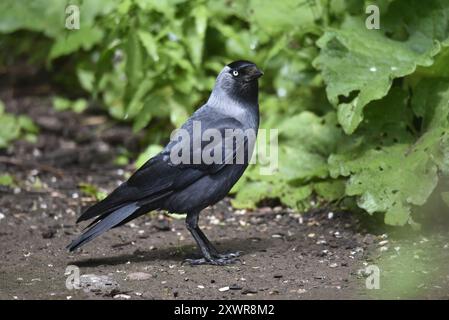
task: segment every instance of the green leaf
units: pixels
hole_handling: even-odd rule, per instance
[[[449,207],[449,192],[445,191],[447,192],[441,192],[441,198],[445,204]]]
[[[15,116],[5,113],[1,115],[0,116],[0,148],[3,148],[7,146],[12,141],[19,138],[20,136],[20,126]]]
[[[350,144],[339,154],[333,154],[329,159],[329,166],[331,177],[349,177],[346,187],[346,194],[350,196],[357,196],[359,206],[370,213],[379,212],[385,212],[385,223],[395,225],[402,225],[410,221],[410,214],[413,206],[420,206],[424,204],[437,185],[438,179],[438,170],[447,171],[447,153],[443,153],[441,147],[448,139],[449,91],[449,81],[441,81],[433,84],[425,81],[418,85],[412,104],[417,113],[423,115],[423,132],[421,136],[414,139],[408,132],[408,114],[405,112],[407,101],[402,99],[399,91],[395,91],[385,99],[372,105],[358,136],[363,134],[365,144]],[[386,120],[388,116],[387,111],[394,108],[399,110],[391,120],[391,126]]]
[[[151,78],[146,77],[138,86],[137,89],[133,95],[127,109],[127,113],[128,117],[133,118],[134,118],[139,114],[142,109],[144,105],[144,101],[145,97],[153,87],[154,85],[154,80]],[[146,110],[149,111],[149,109]]]
[[[10,174],[1,174],[0,177],[0,185],[3,186],[9,187],[13,187],[15,186],[14,179]]]
[[[170,110],[170,122],[176,127],[180,127],[189,117],[189,116],[186,110],[183,106],[178,103],[177,103],[175,99],[171,99],[169,104]]]
[[[313,187],[317,195],[323,199],[327,201],[332,201],[342,199],[345,195],[345,182],[341,179],[333,180],[314,183]]]
[[[63,111],[70,110],[74,112],[79,113],[83,112],[88,106],[88,104],[86,100],[81,98],[73,101],[70,100],[65,98],[57,96],[53,98],[53,106],[55,110],[59,111]]]
[[[191,35],[186,42],[189,48],[190,53],[194,66],[200,67],[202,61],[204,42],[206,32],[208,16],[208,12],[205,6],[200,5],[193,12],[194,23],[194,27],[192,28],[190,33]]]
[[[251,182],[245,184],[238,192],[235,198],[231,200],[232,205],[237,208],[255,208],[258,202],[273,195],[271,191],[272,187],[271,185],[265,182],[261,181]]]
[[[251,21],[261,29],[269,34],[275,35],[273,34],[283,33],[287,30],[295,29],[304,30],[314,26],[314,21],[320,18],[321,14],[321,10],[320,1],[287,0],[274,7],[273,1],[267,0],[252,0],[250,3]]]
[[[408,154],[409,146],[405,145],[396,145],[380,150],[370,150],[352,161],[348,157],[335,155],[330,157],[329,162],[333,178],[341,175],[350,177],[346,187],[346,193],[350,196],[359,196],[358,205],[369,213],[380,212],[386,212],[386,223],[401,225],[407,222],[411,205],[423,205],[435,187],[438,180],[437,175],[437,168],[425,153],[418,153]]]
[[[29,133],[34,133],[34,134],[38,133],[39,129],[34,123],[30,117],[22,115],[17,118],[19,127],[20,125],[21,130],[23,130]]]
[[[100,191],[98,187],[94,185],[87,183],[80,183],[78,187],[80,188],[80,189],[85,195],[93,197],[98,201],[100,201],[107,197],[107,193],[104,191]]]
[[[135,167],[138,168],[139,168],[143,165],[151,158],[161,152],[163,148],[159,145],[156,145],[152,144],[154,145],[149,145],[145,151],[141,153],[135,163]]]
[[[126,55],[126,69],[125,69],[127,81],[126,97],[129,99],[134,95],[134,91],[137,89],[141,82],[143,75],[143,57],[142,48],[136,31],[133,27],[131,33],[130,33],[126,43],[125,49]]]
[[[0,148],[6,147],[13,141],[20,138],[26,138],[29,140],[36,140],[32,137],[40,130],[38,128],[28,116],[22,115],[17,116],[9,113],[5,113],[5,108],[4,103],[0,100]]]
[[[150,32],[148,32],[143,30],[139,30],[138,33],[139,38],[142,43],[148,54],[153,60],[155,62],[159,61],[159,56],[157,50],[157,42]]]
[[[103,30],[93,27],[89,28],[81,28],[78,30],[72,30],[68,31],[65,35],[60,36],[54,43],[49,54],[49,59],[51,60],[62,56],[67,55],[81,49],[88,51],[103,38]]]
[[[79,68],[77,71],[78,80],[83,89],[91,93],[93,93],[94,89],[95,76],[93,72],[88,70],[86,70]]]
[[[322,37],[318,40],[317,45],[321,48],[321,52],[314,62],[314,66],[321,70],[326,86],[326,90],[329,100],[338,110],[338,116],[339,122],[347,134],[353,133],[361,122],[363,118],[363,109],[369,102],[384,97],[388,92],[394,78],[402,77],[415,71],[417,66],[430,66],[433,62],[432,57],[440,51],[440,44],[434,41],[437,35],[431,34],[412,34],[407,41],[400,41],[389,38],[380,30],[368,30],[361,21],[355,18],[348,18],[341,29],[328,29]],[[433,10],[424,10],[428,3],[413,1],[414,9],[421,14],[416,18],[418,22],[422,20],[429,21],[429,15],[437,17],[442,24],[444,16],[439,15],[441,9],[438,7]],[[408,9],[406,13],[412,12]]]

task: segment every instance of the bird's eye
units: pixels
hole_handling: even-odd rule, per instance
[[[239,72],[235,70],[232,72],[232,73],[234,77],[237,77],[239,74]]]

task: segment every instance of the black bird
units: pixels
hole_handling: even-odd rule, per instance
[[[79,218],[77,222],[95,218],[86,228],[90,228],[66,247],[72,251],[112,228],[120,226],[152,210],[160,209],[175,213],[186,213],[186,225],[201,251],[203,259],[186,259],[191,264],[205,264],[222,265],[235,262],[239,253],[219,254],[198,226],[198,220],[201,210],[217,202],[226,196],[232,187],[239,179],[246,168],[254,146],[255,139],[250,139],[246,132],[253,131],[256,135],[259,125],[258,80],[263,74],[253,62],[239,60],[231,63],[224,67],[218,76],[212,92],[207,102],[192,115],[181,128],[193,139],[172,139],[160,153],[149,160],[128,179],[103,200],[87,209]],[[211,128],[220,133],[220,139],[214,137],[208,141],[195,141],[194,126],[201,125],[201,135]],[[205,161],[201,156],[199,162],[194,159],[208,150],[211,156],[216,156],[220,161]],[[189,152],[187,161],[173,161],[173,156],[182,155],[181,149]],[[225,134],[231,130],[239,131],[244,143],[239,143],[237,135],[230,138]],[[239,160],[242,150],[245,157]],[[218,150],[209,146],[216,146],[219,142]]]

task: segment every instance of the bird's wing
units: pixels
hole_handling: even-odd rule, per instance
[[[228,164],[240,164],[247,163],[252,152],[257,132],[245,131],[242,123],[235,118],[215,113],[216,114],[208,114],[194,118],[181,128],[188,132],[189,137],[194,137],[193,121],[197,121],[201,123],[201,138],[205,139],[194,143],[192,139],[183,140],[179,141],[175,140],[170,142],[164,150],[165,155],[170,159],[169,162],[171,166],[184,169],[193,169],[210,174],[216,173]],[[188,157],[182,157],[181,152],[187,152]],[[181,158],[189,161],[179,163]],[[204,157],[209,155],[208,160]],[[178,157],[178,161],[173,161]]]
[[[247,151],[248,143],[246,140],[242,143],[229,143],[228,140],[234,138],[225,138],[222,144],[222,151],[221,160],[216,163],[182,163],[176,164],[171,161],[170,153],[177,143],[170,142],[162,152],[149,160],[128,179],[103,200],[88,209],[79,217],[78,222],[90,219],[94,217],[107,214],[131,202],[139,201],[143,205],[152,203],[168,195],[177,190],[182,189],[206,175],[214,174],[221,170],[226,164],[231,163],[242,150]],[[201,131],[203,132],[208,129],[214,129],[225,137],[225,133],[226,129],[238,129],[242,127],[241,123],[235,119],[227,117],[216,115],[212,117],[204,114],[198,114],[187,121],[182,128],[186,130],[192,138],[193,131],[193,120],[201,121],[202,126]],[[206,148],[211,148],[221,141],[201,142],[195,149],[191,138],[190,141],[182,140],[178,143],[187,148],[187,143],[191,147],[190,151],[192,155],[196,153],[201,153]]]
[[[188,170],[171,166],[164,158],[163,154],[159,154],[151,159],[142,167],[133,174],[127,181],[123,183],[104,199],[86,210],[79,218],[77,222],[87,220],[97,216],[104,215],[118,209],[131,202],[139,201],[143,205],[152,203],[170,194],[176,189],[192,183],[206,174],[198,170],[190,169]]]

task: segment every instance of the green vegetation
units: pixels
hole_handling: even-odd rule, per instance
[[[103,191],[100,191],[97,186],[87,183],[81,183],[79,186],[80,190],[87,196],[93,197],[94,198],[98,201],[102,200],[107,197],[107,193]]]
[[[1,174],[0,177],[0,186],[10,187],[14,187],[15,185],[14,178],[9,174]]]
[[[35,141],[38,130],[37,126],[33,122],[29,117],[22,115],[18,116],[5,112],[5,108],[4,103],[0,100],[0,148],[6,147],[12,141],[20,138],[24,138],[30,141]]]
[[[145,130],[148,148],[139,163],[158,150],[173,128],[181,124],[195,108],[204,101],[213,85],[215,76],[224,64],[236,59],[253,60],[266,72],[261,84],[262,128],[279,128],[279,170],[272,175],[261,175],[258,167],[253,165],[233,190],[236,194],[233,204],[237,207],[254,207],[261,199],[274,198],[291,207],[301,210],[327,202],[342,206],[356,206],[370,213],[385,213],[385,223],[393,225],[412,223],[411,214],[415,208],[424,204],[437,186],[449,173],[449,0],[381,0],[377,1],[335,0],[281,0],[212,1],[200,0],[123,0],[73,1],[47,0],[19,1],[7,0],[0,3],[1,64],[12,64],[25,54],[31,63],[53,70],[55,79],[60,84],[83,89],[87,97],[101,105],[113,118],[131,123],[135,131]],[[81,26],[79,30],[67,30],[64,26],[66,4],[80,5]],[[365,28],[366,5],[375,3],[380,7],[380,31]],[[55,107],[83,112],[87,100],[70,101],[57,97]],[[439,198],[447,200],[448,191],[444,190]]]

